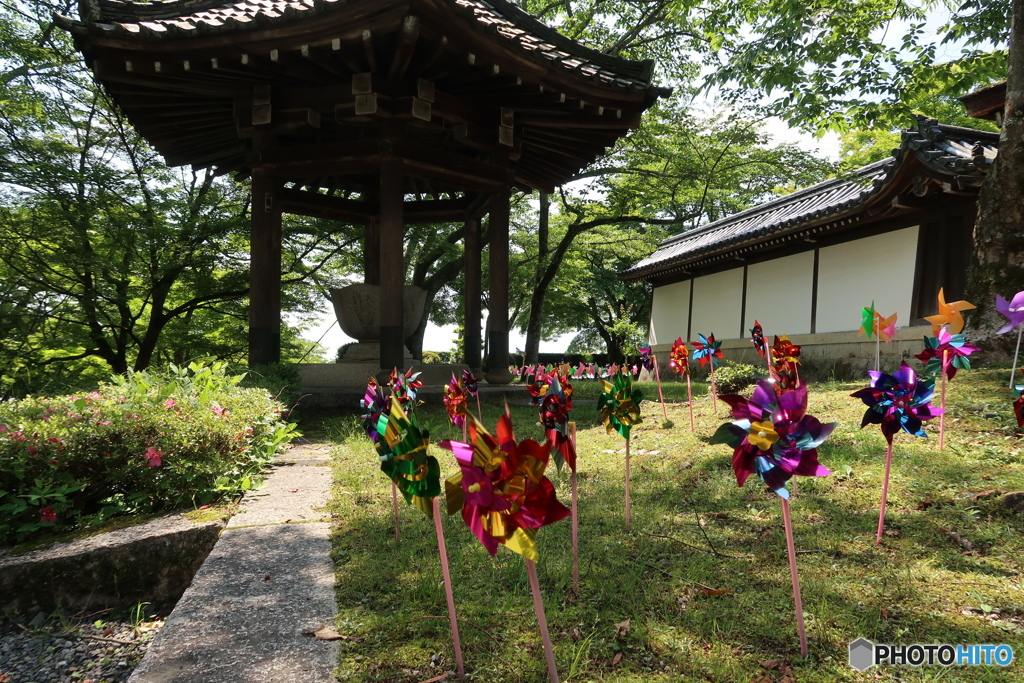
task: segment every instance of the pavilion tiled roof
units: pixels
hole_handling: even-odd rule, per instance
[[[939,124],[933,119],[919,117],[917,127],[903,131],[900,148],[893,150],[891,158],[868,165],[842,177],[831,179],[762,204],[663,241],[654,253],[622,273],[628,279],[651,279],[744,247],[749,247],[812,227],[839,223],[843,219],[864,211],[892,190],[893,182],[909,164],[920,164],[934,175],[945,176],[959,190],[978,186],[997,155],[998,134]]]
[[[58,23],[75,34],[92,31],[113,36],[124,36],[149,41],[171,40],[195,36],[209,36],[243,30],[273,27],[312,17],[339,8],[378,0],[158,0],[152,2],[133,2],[121,0],[82,0],[80,7],[81,24],[58,15]],[[652,86],[653,61],[635,61],[610,56],[566,38],[507,0],[433,0],[449,7],[458,14],[475,23],[479,29],[510,44],[533,60],[568,71],[617,91],[636,91],[651,90],[654,98],[668,94],[671,89]]]

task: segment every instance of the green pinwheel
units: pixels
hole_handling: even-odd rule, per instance
[[[381,469],[392,480],[407,502],[420,510],[429,518],[433,518],[433,499],[441,493],[440,468],[437,459],[428,454],[429,433],[420,429],[413,410],[407,414],[398,401],[392,401],[388,415],[382,415],[378,421],[377,432],[382,434],[390,452],[381,453]]]
[[[633,388],[630,375],[621,373],[615,375],[611,383],[605,380],[601,380],[603,391],[598,401],[598,408],[608,434],[615,430],[628,441],[631,427],[642,422],[639,406],[643,398],[641,390]]]

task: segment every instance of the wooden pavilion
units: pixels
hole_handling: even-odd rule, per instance
[[[509,198],[512,189],[554,191],[640,123],[641,113],[670,91],[651,84],[653,64],[610,57],[564,38],[506,0],[159,0],[141,3],[112,0],[80,0],[80,21],[58,16],[58,24],[71,32],[90,69],[136,127],[172,165],[190,165],[251,178],[252,190],[249,352],[252,365],[280,360],[281,214],[287,212],[365,225],[365,282],[381,286],[381,369],[403,364],[403,236],[406,223],[462,222],[465,226],[465,358],[470,368],[480,369],[481,245],[489,241],[489,381],[502,381],[508,358],[508,254]],[[481,218],[488,213],[489,235],[481,235]]]

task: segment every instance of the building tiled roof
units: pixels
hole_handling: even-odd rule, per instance
[[[363,4],[384,5],[380,0],[156,0],[152,2],[133,2],[122,0],[80,0],[80,23],[65,17],[56,17],[60,25],[76,34],[90,33],[150,42],[230,33],[281,26],[296,21],[306,21],[318,15]],[[650,91],[652,99],[670,94],[671,89],[652,86],[653,61],[635,61],[610,56],[582,45],[563,36],[506,0],[435,0],[475,24],[478,29],[506,42],[535,61],[562,69],[616,91]]]
[[[814,226],[837,221],[863,211],[889,189],[901,170],[909,163],[919,163],[933,174],[945,177],[960,190],[978,186],[997,155],[998,134],[939,124],[933,119],[919,117],[917,127],[903,131],[900,147],[894,150],[890,159],[874,163],[842,177],[828,180],[665,240],[652,255],[625,271],[622,275],[631,279],[649,279],[672,270],[680,270],[688,264],[747,245],[752,245]]]

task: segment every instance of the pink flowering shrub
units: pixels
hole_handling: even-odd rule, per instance
[[[210,367],[193,366],[158,372],[139,372],[116,378],[93,393],[49,398],[30,398],[0,403],[0,544],[18,542],[46,529],[86,527],[119,514],[146,513],[196,507],[234,496],[256,485],[264,468],[295,434],[294,427],[282,418],[283,407],[264,390],[238,386],[242,376],[227,376],[222,365]]]

